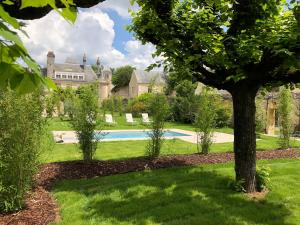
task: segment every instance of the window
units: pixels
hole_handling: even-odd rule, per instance
[[[76,74],[75,76],[74,74],[73,79],[78,80],[78,76]]]
[[[72,79],[72,75],[68,75],[68,79]]]
[[[62,79],[66,79],[68,77],[66,75],[62,75]]]
[[[60,79],[61,77],[61,75],[60,74],[56,74],[56,79]]]
[[[79,76],[79,80],[83,80],[83,76]]]

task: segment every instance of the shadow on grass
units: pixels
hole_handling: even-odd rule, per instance
[[[287,225],[291,225],[285,222],[285,218],[291,213],[283,204],[271,202],[267,200],[256,202],[250,200],[238,193],[232,191],[226,187],[231,178],[225,175],[212,171],[205,171],[200,168],[181,168],[179,169],[168,169],[157,171],[139,173],[135,173],[124,175],[80,181],[65,181],[59,184],[55,187],[54,192],[79,192],[85,195],[88,199],[84,208],[83,216],[87,225],[90,220],[98,222],[97,224],[126,224],[141,225],[152,224],[181,225],[185,224],[194,225],[199,225],[203,224],[208,225],[230,225],[250,224]]]

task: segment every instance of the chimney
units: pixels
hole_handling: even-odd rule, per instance
[[[54,69],[55,59],[55,55],[53,51],[49,51],[47,55],[47,77],[52,78],[54,78]]]
[[[86,54],[84,52],[83,59],[83,67],[85,68],[87,60]]]

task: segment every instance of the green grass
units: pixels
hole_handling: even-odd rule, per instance
[[[118,141],[116,142],[104,142],[100,143],[98,148],[96,152],[95,159],[100,160],[116,160],[132,158],[142,156],[144,156],[147,143],[147,141]],[[56,144],[53,150],[45,153],[41,155],[41,162],[54,162],[61,161],[78,160],[82,159],[80,151],[77,144]],[[162,155],[179,154],[189,154],[196,153],[197,149],[196,145],[191,143],[176,139],[171,140],[166,140],[163,145],[161,153]],[[278,139],[274,137],[261,136],[261,140],[257,141],[257,150],[266,150],[275,149],[279,148]],[[213,144],[211,148],[211,152],[224,152],[233,151],[233,143],[222,143],[220,144]],[[300,141],[293,142],[293,147],[300,147]]]
[[[61,218],[60,225],[90,225],[94,224],[101,225],[119,224],[126,225],[203,225],[277,225],[285,225],[300,224],[300,194],[299,189],[300,160],[278,160],[258,162],[271,167],[271,191],[264,200],[258,201],[249,200],[245,195],[235,192],[226,187],[228,182],[233,179],[233,164],[212,165],[200,167],[188,167],[139,172],[85,180],[62,181],[56,185],[52,192],[59,204]]]
[[[102,129],[107,130],[138,129],[144,129],[148,127],[144,125],[143,125],[140,118],[136,118],[134,119],[138,122],[134,125],[131,125],[126,123],[125,116],[119,116],[115,115],[114,118],[117,123],[117,124],[113,126],[102,123]],[[50,130],[61,131],[66,131],[73,130],[73,129],[69,121],[62,120],[58,118],[54,118],[49,121],[49,128]],[[166,122],[165,128],[174,128],[187,130],[191,131],[194,131],[195,129],[191,124],[187,124],[171,122]],[[216,131],[226,133],[232,134],[233,130],[230,128],[219,128],[221,129],[216,129]],[[98,129],[100,128],[99,126]]]

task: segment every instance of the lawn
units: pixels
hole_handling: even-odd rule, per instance
[[[116,115],[113,117],[117,123],[115,126],[107,125],[103,122],[101,123],[102,129],[107,130],[138,129],[143,129],[147,128],[147,126],[141,123],[141,119],[139,118],[134,118],[137,122],[135,125],[127,124],[125,118],[125,116],[118,116]],[[50,130],[63,131],[73,130],[73,129],[69,121],[65,120],[62,120],[58,118],[54,118],[49,121],[49,128]],[[193,131],[196,129],[190,124],[187,124],[171,122],[166,122],[166,128],[174,128]],[[231,135],[234,131],[230,128],[219,128],[221,129],[216,129],[216,131],[226,133],[230,133]],[[97,128],[100,129],[100,126]]]
[[[119,224],[126,225],[152,225],[156,224],[173,225],[220,225],[285,225],[300,224],[300,194],[299,189],[300,163],[299,159],[287,160],[260,161],[259,163],[271,167],[271,191],[264,200],[259,201],[249,200],[244,194],[236,193],[227,187],[228,182],[233,179],[234,170],[232,164],[225,164],[167,169],[132,173],[84,180],[62,181],[55,186],[52,193],[59,202],[61,219],[59,225],[90,225],[94,224],[101,225]]]
[[[95,159],[102,160],[116,160],[132,158],[142,156],[144,156],[147,143],[147,141],[118,141],[116,142],[104,142],[100,143],[98,148],[96,152]],[[82,159],[82,157],[77,144],[56,144],[53,150],[45,152],[41,156],[41,162],[54,162],[61,161],[78,160]],[[172,140],[165,140],[161,153],[162,155],[179,154],[189,154],[196,153],[197,149],[196,145],[191,143],[176,139]],[[257,150],[266,150],[275,149],[279,148],[278,139],[274,137],[270,137],[262,135],[257,143]],[[233,143],[223,143],[219,144],[213,144],[210,152],[224,152],[233,151]],[[300,142],[298,141],[292,142],[294,147],[300,147]]]

